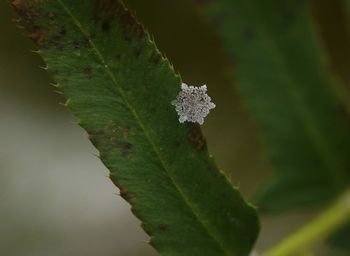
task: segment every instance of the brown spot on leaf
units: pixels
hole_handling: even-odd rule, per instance
[[[135,197],[135,194],[126,190],[127,189],[121,189],[120,192],[120,196],[124,198],[125,200],[130,201]]]
[[[99,129],[94,131],[90,131],[89,134],[89,138],[90,140],[96,148],[98,148],[100,152],[108,152],[116,146],[118,142],[118,137],[120,137],[119,132],[118,134],[118,129],[113,122],[108,123],[103,129]]]
[[[142,40],[145,36],[145,32],[143,27],[136,20],[133,14],[127,9],[125,7],[119,0],[97,0],[96,5],[94,17],[95,17],[96,22],[101,23],[102,31],[107,33],[111,28],[111,26],[113,19],[118,18],[120,22],[121,27],[125,40],[130,41],[134,39]]]
[[[27,30],[30,38],[31,39],[41,47],[43,43],[46,39],[48,33],[48,29],[43,27],[39,24],[38,19],[40,14],[39,5],[40,1],[36,0],[30,1],[14,0],[13,2],[12,0],[12,5],[21,18],[21,22]]]
[[[40,46],[44,46],[45,42],[47,38],[48,31],[43,29],[39,29],[34,31],[28,35],[30,39],[31,39],[37,44]]]
[[[101,24],[101,27],[102,31],[106,33],[110,32],[111,28],[111,24],[113,20],[118,14],[120,12],[121,4],[118,0],[97,0],[96,3],[95,11],[94,16],[96,22]]]
[[[94,16],[97,21],[105,21],[110,20],[114,17],[119,13],[122,6],[122,5],[119,0],[97,0],[96,3],[95,11]]]
[[[142,41],[145,37],[145,32],[143,27],[137,22],[132,14],[128,11],[126,12],[120,16],[120,22],[123,30],[123,34],[126,41],[137,40],[138,40]]]
[[[65,47],[61,40],[66,34],[65,28],[60,28],[56,22],[54,13],[45,11],[42,5],[43,5],[44,1],[42,0],[22,1],[24,0],[16,0],[12,2],[12,5],[21,18],[20,23],[25,27],[28,32],[29,38],[33,40],[39,47],[44,49],[51,47],[61,50]]]
[[[22,0],[14,0],[13,2],[12,0],[12,5],[17,8],[18,8],[18,6],[22,5]]]
[[[99,149],[100,152],[107,154],[114,150],[116,150],[125,158],[129,157],[132,151],[133,146],[128,140],[131,128],[127,126],[128,127],[122,127],[117,125],[111,121],[110,123],[106,125],[103,129],[99,129],[95,131],[89,131],[89,138],[95,147]]]
[[[186,123],[188,130],[188,138],[191,143],[192,144],[193,144],[196,150],[200,151],[206,148],[206,141],[202,133],[199,125],[198,124],[188,123],[187,125]]]

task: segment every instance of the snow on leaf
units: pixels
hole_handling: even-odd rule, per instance
[[[202,125],[204,123],[204,119],[209,113],[211,109],[215,108],[215,103],[211,102],[211,98],[207,94],[207,89],[206,85],[200,86],[201,87],[189,86],[183,82],[180,89],[182,89],[177,96],[176,100],[172,101],[172,105],[174,105],[177,112],[179,116],[179,122],[184,123],[185,121],[192,122],[196,122]]]

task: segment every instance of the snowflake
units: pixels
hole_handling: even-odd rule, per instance
[[[201,87],[189,86],[183,82],[180,89],[182,89],[177,96],[175,101],[170,102],[174,105],[179,117],[179,122],[184,123],[185,121],[192,122],[198,122],[199,124],[203,124],[205,116],[206,117],[211,109],[215,108],[215,104],[211,102],[211,98],[207,94],[207,89],[206,85],[200,86]]]

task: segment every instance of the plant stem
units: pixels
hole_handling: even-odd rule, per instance
[[[295,255],[306,250],[313,244],[317,241],[324,239],[328,236],[348,220],[350,219],[350,190],[343,194],[337,202],[332,205],[322,213],[314,220],[311,223],[307,224],[299,230],[285,239],[277,245],[268,251],[263,254],[263,256],[282,256]]]

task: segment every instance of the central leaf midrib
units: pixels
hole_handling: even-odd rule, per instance
[[[218,235],[217,232],[211,230],[211,228],[206,225],[204,221],[201,220],[201,215],[195,207],[195,205],[185,194],[177,183],[175,179],[171,174],[159,152],[153,140],[147,131],[145,125],[144,125],[135,109],[132,105],[128,100],[123,90],[119,85],[114,75],[106,63],[104,58],[97,47],[88,35],[79,20],[74,16],[70,10],[62,0],[57,0],[65,12],[69,15],[73,22],[75,26],[77,26],[83,35],[88,40],[96,55],[99,58],[103,65],[107,74],[108,74],[112,81],[115,85],[130,111],[133,115],[136,120],[143,131],[148,141],[160,162],[163,168],[178,191],[186,205],[190,208],[193,214],[197,220],[204,228],[210,237],[218,244],[220,249],[224,252],[225,255],[235,255],[230,249],[226,248],[225,243]]]

